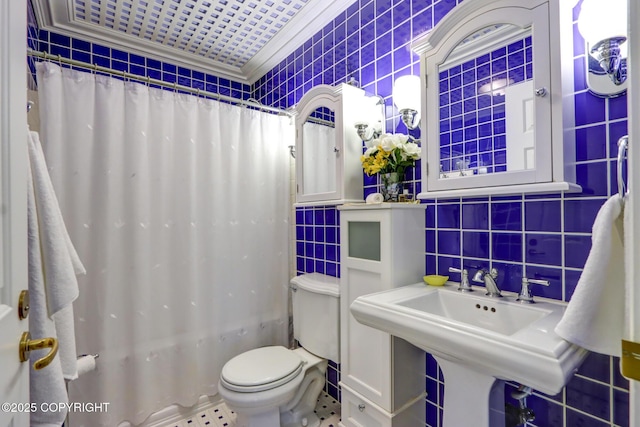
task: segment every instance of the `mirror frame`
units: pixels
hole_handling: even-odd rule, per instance
[[[568,25],[570,33],[564,36],[561,49],[550,50],[550,40],[560,40],[560,23],[571,22],[571,8],[560,7],[561,0],[476,0],[464,2],[457,6],[429,33],[414,42],[413,50],[421,56],[421,82],[424,89],[422,99],[422,122],[426,128],[423,132],[422,143],[423,157],[422,168],[423,192],[417,196],[422,199],[495,194],[511,194],[529,192],[580,191],[580,187],[570,182],[564,182],[565,176],[575,178],[575,172],[570,172],[564,159],[574,157],[574,137],[563,141],[564,128],[573,126],[573,111],[569,111],[563,103],[565,93],[573,89],[573,69],[572,58],[563,65],[561,51],[565,51],[571,46],[566,37],[570,35],[572,41],[572,25]],[[523,29],[531,26],[534,89],[545,88],[547,92],[546,97],[535,96],[535,169],[440,179],[439,84],[438,68],[461,41],[477,31],[498,24],[512,24]],[[571,70],[570,76],[564,69]],[[554,146],[554,140],[560,141]]]

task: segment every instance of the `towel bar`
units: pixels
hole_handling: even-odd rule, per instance
[[[627,193],[628,189],[625,182],[623,173],[624,169],[624,161],[626,157],[628,145],[628,135],[625,135],[618,140],[617,173],[617,177],[618,193],[621,198],[621,203],[624,204],[624,197]]]

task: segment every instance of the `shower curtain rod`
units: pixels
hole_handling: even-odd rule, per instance
[[[66,64],[96,72],[100,72],[130,80],[135,80],[148,85],[151,84],[185,92],[199,96],[204,96],[233,104],[241,104],[246,106],[279,114],[284,114],[291,117],[295,114],[290,111],[263,105],[253,99],[245,100],[192,88],[175,83],[173,84],[159,80],[109,68],[62,57],[59,55],[52,55],[45,52],[39,52],[28,48],[27,53],[28,56],[36,57],[48,61],[54,61],[62,64]]]

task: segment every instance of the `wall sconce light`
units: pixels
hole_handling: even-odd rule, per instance
[[[393,100],[400,113],[402,121],[409,130],[413,130],[418,128],[420,120],[420,111],[421,93],[420,80],[419,76],[410,75],[406,75],[396,79],[394,83],[393,92]]]
[[[588,53],[599,62],[601,68],[606,72],[615,85],[622,85],[626,79],[627,33],[627,0],[583,0],[578,21],[578,29],[587,43]]]
[[[383,131],[383,123],[385,119],[384,114],[384,99],[379,96],[365,96],[362,104],[356,113],[354,125],[361,140],[366,142],[379,137]]]

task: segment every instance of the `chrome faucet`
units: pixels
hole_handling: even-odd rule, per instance
[[[460,269],[452,267],[449,267],[448,271],[451,272],[456,273],[460,273],[461,275],[461,280],[457,290],[463,292],[472,292],[473,290],[469,282],[468,277],[468,271],[465,269]]]
[[[484,283],[487,291],[486,295],[493,297],[502,297],[501,293],[495,281],[495,277],[496,279],[498,275],[497,269],[493,268],[489,271],[482,269],[477,272],[473,277],[473,281],[476,282]]]

